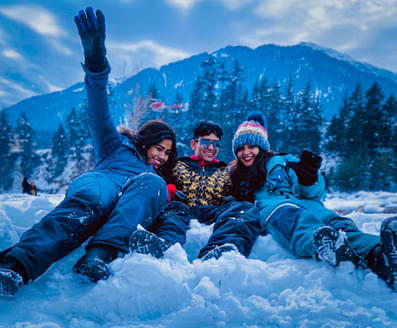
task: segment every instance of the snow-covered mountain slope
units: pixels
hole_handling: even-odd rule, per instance
[[[286,88],[289,78],[293,80],[295,90],[302,90],[309,80],[324,108],[324,117],[329,120],[339,109],[342,104],[343,97],[353,91],[357,82],[361,83],[363,90],[367,90],[372,85],[374,81],[378,82],[386,96],[397,93],[397,77],[395,73],[356,61],[341,53],[310,43],[301,43],[293,46],[283,46],[268,44],[253,49],[245,46],[227,46],[210,54],[202,53],[186,59],[164,65],[158,69],[150,68],[145,69],[130,77],[119,81],[111,86],[111,114],[117,125],[123,117],[126,103],[130,107],[134,95],[146,96],[150,88],[155,85],[163,101],[170,104],[174,103],[177,93],[181,95],[185,102],[189,102],[196,78],[201,74],[201,64],[211,55],[215,57],[218,62],[223,62],[230,72],[237,60],[243,68],[244,85],[250,92],[258,79],[266,79],[270,85],[276,82],[280,83],[282,88]],[[26,113],[34,129],[41,130],[55,131],[61,121],[62,123],[73,108],[80,109],[85,103],[85,93],[80,82],[66,89],[49,94],[31,97],[5,109],[14,125],[22,112]]]

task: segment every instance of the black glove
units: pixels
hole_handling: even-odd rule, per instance
[[[105,39],[105,19],[103,14],[100,10],[96,10],[96,17],[92,8],[88,7],[85,12],[83,10],[79,11],[79,15],[74,17],[74,20],[78,30],[82,43],[82,45],[84,50],[85,64],[88,69],[93,72],[101,72],[106,68],[107,64],[105,56],[106,56]]]
[[[296,165],[291,165],[297,175],[298,180],[299,184],[305,186],[309,186],[314,184],[317,182],[318,172],[322,162],[322,157],[315,154],[307,150],[303,150],[300,157],[300,161],[297,163],[293,163]]]

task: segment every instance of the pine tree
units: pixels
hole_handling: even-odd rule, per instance
[[[12,141],[12,130],[7,116],[4,110],[0,114],[0,172],[1,179],[0,180],[0,188],[7,190],[12,186],[13,180],[12,173],[15,161],[15,157],[13,153],[11,153]]]
[[[83,156],[84,152],[84,148],[87,144],[89,140],[88,139],[89,134],[88,127],[88,120],[87,116],[86,111],[82,112],[77,112],[74,107],[68,116],[67,121],[69,149],[69,153],[72,160],[76,161],[76,166],[77,172],[75,173],[79,175],[86,170],[87,163]]]
[[[203,97],[202,101],[201,112],[198,113],[199,117],[208,119],[213,120],[215,119],[218,108],[216,89],[217,79],[217,63],[216,59],[211,55],[208,60],[204,61],[202,65],[204,72],[202,79],[203,83]]]
[[[233,159],[230,149],[234,132],[237,127],[243,120],[247,110],[248,91],[243,89],[244,76],[243,75],[243,68],[237,60],[234,63],[233,71],[228,75],[224,75],[223,82],[223,87],[219,99],[219,114],[217,122],[221,124],[224,132],[222,139],[221,153],[224,160],[229,161]]]
[[[270,90],[270,106],[267,111],[268,132],[269,136],[269,141],[271,146],[274,151],[280,150],[282,146],[282,138],[281,136],[283,132],[281,125],[282,112],[283,108],[281,95],[280,92],[280,84],[275,82]]]
[[[270,88],[266,79],[262,77],[262,78],[257,80],[253,88],[252,94],[250,102],[250,105],[252,109],[253,110],[262,112],[267,118],[269,115],[269,113],[272,105],[271,100],[271,88]]]
[[[327,129],[326,135],[325,146],[326,150],[338,154],[340,154],[341,148],[344,141],[343,139],[344,135],[344,122],[342,118],[338,115],[337,114],[333,116],[333,117],[330,124]]]
[[[380,136],[381,138],[381,143],[382,147],[387,148],[392,148],[392,142],[393,128],[397,123],[397,101],[392,94],[383,106],[382,109],[381,123],[379,129],[382,132]]]
[[[279,134],[280,142],[279,150],[289,152],[291,152],[291,141],[290,143],[291,136],[294,126],[293,122],[295,115],[296,106],[296,102],[295,95],[293,87],[293,82],[292,78],[289,78],[285,94],[283,97],[282,106],[280,114],[280,130],[281,130]]]
[[[365,148],[365,145],[362,144],[362,140],[363,136],[362,126],[365,114],[365,102],[361,85],[359,82],[356,85],[355,89],[352,93],[347,102],[347,106],[345,110],[342,109],[341,116],[344,123],[344,130],[343,145],[341,145],[341,152],[344,156],[348,156],[353,153],[358,151],[357,147],[361,147]]]
[[[384,95],[379,86],[375,81],[365,95],[366,102],[362,124],[362,136],[361,140],[362,144],[371,154],[371,161],[368,167],[368,185],[370,190],[379,190],[385,188],[384,183],[386,178],[385,171],[389,169],[385,164],[387,156],[384,147],[386,146],[382,141],[382,136],[386,127],[384,122],[385,120],[382,109],[383,109],[383,105]]]
[[[391,171],[391,173],[392,179],[395,184],[397,184],[397,124],[393,125],[391,141],[392,152]]]
[[[216,88],[218,71],[217,70],[217,61],[212,55],[201,64],[202,72],[196,79],[190,99],[188,119],[189,119],[188,127],[191,131],[197,122],[204,119],[213,119],[217,116],[218,106]]]
[[[311,89],[311,84],[309,80],[306,85],[306,86],[298,95],[298,99],[292,125],[293,129],[291,132],[291,137],[290,141],[294,154],[299,154],[304,149],[308,149],[318,154],[321,137],[321,128],[322,122],[321,107],[317,98],[315,98]]]
[[[62,124],[62,122],[58,128],[53,137],[52,144],[52,157],[54,164],[53,171],[52,173],[54,178],[61,175],[67,163],[67,158],[69,146],[67,136]]]
[[[25,114],[26,113],[22,113],[18,121],[16,132],[16,142],[18,146],[20,153],[20,169],[23,176],[30,177],[32,174],[34,169],[39,163],[39,158],[34,152],[33,136],[34,132],[32,127]]]
[[[382,103],[384,99],[384,95],[379,86],[375,81],[374,83],[366,93],[365,98],[366,98],[365,115],[363,119],[362,126],[362,141],[370,150],[375,150],[382,146],[381,137],[384,128],[383,124],[384,120],[382,110]]]

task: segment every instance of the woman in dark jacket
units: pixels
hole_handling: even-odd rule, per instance
[[[250,113],[247,118],[238,128],[233,139],[232,149],[237,159],[230,165],[230,171],[234,196],[240,200],[255,201],[260,213],[260,222],[263,233],[270,233],[275,240],[297,257],[311,257],[320,259],[336,267],[343,260],[351,260],[357,266],[370,268],[393,289],[397,289],[397,217],[393,217],[384,221],[381,228],[380,237],[360,231],[351,219],[343,217],[325,207],[322,202],[325,197],[325,183],[323,175],[319,174],[322,158],[305,149],[299,159],[289,154],[275,154],[271,152],[267,136],[266,120],[261,113]],[[256,239],[251,236],[245,236],[248,241],[253,244]],[[221,240],[214,230],[214,240]]]
[[[95,15],[91,8],[87,8],[86,12],[82,11],[74,18],[84,47],[85,63],[83,67],[86,73],[85,80],[88,98],[88,107],[89,127],[97,159],[96,168],[74,180],[69,187],[64,200],[38,223],[24,233],[18,243],[0,253],[0,295],[13,296],[21,286],[37,278],[53,263],[73,251],[90,237],[92,237],[87,246],[85,255],[75,264],[73,270],[95,282],[109,277],[110,271],[108,264],[117,257],[129,252],[129,239],[132,232],[136,230],[138,224],[148,228],[167,203],[168,195],[165,182],[157,173],[166,176],[176,160],[176,147],[174,130],[165,122],[158,120],[149,121],[142,126],[136,134],[131,133],[124,129],[120,135],[110,118],[106,87],[110,68],[105,57],[105,24],[103,14],[98,10]]]

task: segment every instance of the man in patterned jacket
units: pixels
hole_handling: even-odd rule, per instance
[[[219,152],[221,138],[223,134],[222,128],[216,123],[209,121],[201,121],[194,127],[194,136],[189,143],[194,153],[189,157],[183,157],[178,160],[173,170],[172,182],[177,192],[174,198],[156,220],[150,231],[138,230],[131,236],[130,245],[131,251],[149,254],[160,258],[164,251],[177,242],[183,245],[186,239],[186,235],[191,219],[197,219],[200,223],[210,224],[215,223],[216,230],[223,232],[218,236],[223,240],[221,248],[209,242],[200,252],[198,258],[208,259],[213,257],[219,258],[224,251],[236,250],[247,256],[251,250],[251,246],[243,239],[238,237],[243,230],[248,234],[257,235],[260,229],[258,222],[259,214],[254,204],[247,202],[238,202],[230,195],[231,189],[231,182],[227,169],[227,164],[216,159]],[[168,187],[172,194],[173,185]],[[240,234],[234,233],[239,230]]]

